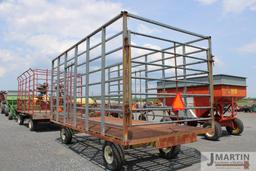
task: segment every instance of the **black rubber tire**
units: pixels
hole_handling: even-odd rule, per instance
[[[29,120],[29,127],[30,131],[35,131],[37,128],[37,121],[32,119],[31,117]]]
[[[9,110],[8,106],[6,104],[5,107],[4,113],[6,117],[8,116],[10,111]]]
[[[12,114],[10,111],[8,115],[8,120],[12,120],[13,119]]]
[[[197,127],[198,123],[197,121],[191,121],[186,124],[189,126]]]
[[[70,144],[72,141],[72,134],[70,129],[68,128],[61,128],[60,132],[60,136],[62,143],[66,144]]]
[[[232,135],[239,135],[243,132],[244,128],[243,122],[239,119],[237,118],[233,120],[234,124],[236,128],[234,129],[230,127],[226,127],[227,132]]]
[[[140,114],[138,118],[138,120],[146,121],[147,119],[145,115],[146,114]]]
[[[0,104],[0,114],[3,114],[3,106],[4,105]]]
[[[124,151],[123,147],[117,144],[115,144],[115,146],[117,149],[120,155],[121,160],[122,164],[124,163],[125,159]]]
[[[209,140],[215,141],[219,140],[219,139],[222,135],[222,130],[221,125],[217,122],[215,121],[215,128],[214,135],[213,133],[210,137],[210,134],[204,134],[205,138]],[[211,123],[207,122],[208,123],[204,123],[203,126],[204,128],[208,128],[211,127]]]
[[[122,168],[124,161],[124,155],[123,151],[120,151],[120,146],[116,144],[106,141],[105,142],[103,146],[103,160],[105,165],[108,170],[115,171],[120,170]],[[104,157],[108,154],[106,154],[106,150],[104,149],[109,148],[110,148],[112,152],[111,151],[111,156],[113,156],[113,161],[112,159],[111,163],[106,160],[109,160]]]
[[[19,125],[23,125],[24,121],[24,117],[20,115],[17,115],[17,122]]]
[[[2,114],[3,114],[7,113],[5,111],[5,105],[2,105]]]
[[[172,120],[168,117],[164,117],[162,118],[161,118],[160,122],[169,121],[170,121]]]
[[[178,145],[170,147],[169,148],[168,152],[164,151],[164,149],[159,149],[159,153],[160,157],[167,159],[173,159],[177,157],[181,150],[181,145]]]

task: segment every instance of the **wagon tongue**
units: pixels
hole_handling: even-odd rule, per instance
[[[173,111],[175,112],[179,110],[185,110],[184,102],[183,101],[180,93],[177,93],[172,105]]]

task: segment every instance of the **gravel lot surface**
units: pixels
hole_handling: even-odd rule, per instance
[[[8,121],[4,115],[0,115],[0,171],[14,171],[18,170],[25,171],[48,171],[52,170],[56,171],[75,170],[90,170],[95,171],[100,170],[104,170],[100,140],[94,138],[80,135],[75,136],[71,145],[66,145],[62,144],[59,138],[59,128],[51,124],[44,123],[40,124],[37,132],[32,132],[28,130],[27,126],[20,126],[14,121]],[[256,113],[240,113],[239,117],[244,123],[245,128],[244,133],[240,136],[230,136],[223,128],[223,137],[221,137],[220,141],[210,141],[206,140],[202,137],[198,137],[198,142],[191,144],[183,145],[182,150],[177,159],[167,160],[159,158],[156,150],[151,148],[140,148],[126,151],[126,165],[124,166],[124,170],[186,170],[200,170],[200,151],[256,151]]]

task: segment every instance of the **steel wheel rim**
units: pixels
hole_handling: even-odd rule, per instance
[[[110,146],[106,146],[104,149],[104,157],[106,161],[108,164],[112,164],[114,159],[112,148]]]
[[[66,136],[65,131],[63,130],[61,130],[61,137],[64,142],[66,138]]]
[[[30,119],[29,123],[29,127],[31,130],[32,126],[32,121]]]
[[[162,151],[165,153],[169,153],[172,149],[172,147],[168,147],[166,148],[162,148]]]
[[[208,137],[213,137],[214,135],[214,131],[210,132],[208,132],[204,134]],[[210,127],[212,126],[208,125],[204,128],[212,128]]]
[[[210,133],[211,132],[207,132],[206,135],[209,137],[213,137],[214,136],[214,132]]]
[[[233,129],[232,133],[237,134],[240,132],[240,128],[236,125],[236,127],[237,128]]]

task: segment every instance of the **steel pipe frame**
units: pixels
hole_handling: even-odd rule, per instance
[[[132,48],[143,49],[143,50],[152,51],[156,53],[165,53],[171,55],[175,55],[171,57],[168,58],[170,59],[180,57],[185,57],[193,59],[195,59],[205,62],[207,62],[207,60],[200,58],[199,58],[192,56],[187,55],[179,54],[175,52],[167,52],[163,50],[159,50],[157,49],[151,48],[135,45],[131,45]],[[200,53],[205,51],[207,50],[199,50],[197,51],[187,53],[189,54]],[[162,60],[163,59],[159,59],[155,61],[151,61],[151,63],[157,62]],[[134,59],[132,60],[136,59],[141,58],[143,57],[136,57],[131,59]],[[176,49],[175,47],[174,50]]]
[[[141,79],[151,81],[159,81],[172,82],[176,82],[189,83],[193,83],[201,85],[209,85],[209,83],[202,82],[192,81],[177,80],[166,80],[159,78],[154,78],[140,77],[130,77],[133,79]]]
[[[164,38],[162,38],[158,37],[145,34],[137,32],[131,31],[130,32],[131,34],[138,35],[145,37],[146,37],[159,40],[164,41],[171,43],[175,43],[182,46],[186,46],[191,47],[202,50],[207,50],[207,49],[192,45],[176,41],[171,40]]]
[[[197,74],[202,73],[209,73],[206,71],[197,69],[189,68],[185,68],[177,67],[166,65],[158,64],[148,63],[137,61],[132,61],[132,63],[136,63],[141,64],[136,66],[138,66],[151,65],[160,67],[164,67],[166,69],[176,69],[185,70],[183,69],[190,71],[195,71],[200,73]],[[146,71],[149,73],[150,72],[155,72],[160,71],[163,69],[161,68],[157,69],[151,70]],[[165,77],[168,78],[170,77]],[[184,66],[183,64],[182,66]],[[134,65],[133,67],[135,67]],[[190,64],[191,66],[191,63]]]
[[[154,125],[166,124],[179,123],[189,122],[196,121],[208,121],[213,119],[210,117],[208,118],[202,118],[192,119],[176,120],[171,121],[159,122],[150,122],[139,124],[133,124],[129,126],[131,127],[145,126]]]
[[[126,12],[127,13],[127,17],[129,17],[143,21],[149,23],[159,26],[172,30],[186,34],[201,38],[207,39],[210,36],[206,36],[196,33],[182,29],[168,25],[157,21],[142,17]]]
[[[26,112],[32,115],[34,115],[35,111],[34,105],[31,106],[31,97],[35,98],[35,93],[38,92],[39,92],[36,88],[36,87],[41,84],[38,84],[38,81],[43,80],[47,82],[48,85],[48,78],[49,70],[47,69],[33,69],[29,68],[28,70],[24,71],[21,75],[17,77],[18,83],[18,88],[17,107],[17,111],[22,110],[22,112]],[[23,99],[24,100],[28,101],[28,105],[23,105],[22,105]],[[46,90],[46,96],[47,98],[47,94],[48,90]],[[21,104],[24,108],[20,108]]]
[[[131,104],[131,94],[132,96],[131,87],[131,79],[135,77],[130,76],[132,75],[131,68],[132,68],[131,61],[131,55],[130,51],[132,46],[130,42],[130,33],[127,26],[127,18],[129,17],[137,19],[167,28],[175,31],[180,32],[198,37],[200,38],[186,43],[179,44],[175,47],[182,46],[186,44],[192,44],[199,41],[204,40],[210,38],[208,37],[197,34],[184,30],[180,29],[164,24],[158,22],[133,15],[126,12],[123,12],[110,21],[85,38],[80,41],[73,46],[68,49],[56,58],[53,61],[53,69],[54,67],[54,61],[61,57],[64,54],[73,49],[84,41],[88,41],[92,36],[106,28],[106,27],[122,17],[123,21],[123,30],[121,34],[123,34],[123,62],[114,65],[117,66],[123,65],[123,75],[117,77],[121,79],[105,80],[103,84],[118,81],[123,81],[123,91],[126,92],[122,95],[120,94],[113,96],[118,98],[123,95],[123,109],[124,113],[123,122],[123,141],[128,141],[128,128],[131,124],[131,110],[130,112]],[[88,44],[86,42],[87,46],[87,50],[81,53],[83,54],[86,53],[87,62],[81,64],[81,66],[84,64],[88,65],[88,67],[86,67],[86,73],[89,73],[89,62],[90,60],[89,56],[90,48],[88,48]],[[89,84],[89,74],[85,74],[88,79],[85,86],[88,93],[86,96],[87,105],[88,104],[89,92],[89,86],[93,84]],[[177,68],[185,70],[189,70],[186,67],[189,65],[183,63],[183,65],[174,66]],[[209,56],[209,52],[207,60],[203,60],[203,62],[207,62],[207,65],[212,64],[212,60]],[[174,53],[174,58],[181,57],[186,58],[186,55],[180,54]],[[103,69],[102,73],[106,71],[104,70],[110,68],[113,66],[104,67],[100,69]],[[208,67],[209,72],[208,75],[210,76],[212,73],[212,68]],[[88,125],[88,117],[85,121],[85,125],[89,126]],[[145,65],[145,71],[149,70],[148,69],[148,64]],[[148,84],[148,78],[145,82],[145,88]],[[147,63],[147,54],[144,54],[145,58],[146,63]],[[114,95],[104,95],[104,97],[110,97]],[[103,44],[103,38],[102,41],[98,46]],[[148,97],[147,91],[147,87],[145,91]],[[88,126],[85,131],[89,131]],[[212,92],[210,92],[210,96],[212,97]],[[177,83],[177,72],[176,75],[176,81]],[[201,50],[206,51],[202,47]],[[106,56],[106,54],[102,54],[102,56]],[[212,84],[211,79],[209,84]],[[60,68],[58,64],[57,69]],[[147,76],[146,71],[145,76],[146,78]],[[87,106],[85,110],[89,109]],[[171,49],[170,47],[165,49]],[[58,75],[61,73],[57,73],[57,77]],[[118,91],[120,93],[120,87]],[[163,53],[168,53],[167,51]],[[183,68],[178,68],[183,66]],[[143,78],[139,77],[141,81],[141,79]],[[190,64],[194,65],[195,63]],[[88,114],[88,111],[85,113]],[[101,116],[102,118],[102,111]],[[137,79],[137,77],[134,78]],[[153,54],[155,53],[150,53]]]

